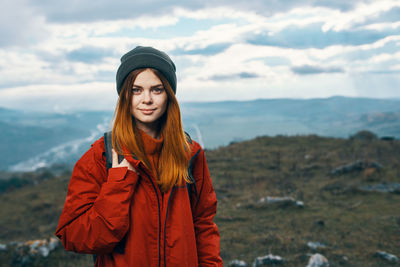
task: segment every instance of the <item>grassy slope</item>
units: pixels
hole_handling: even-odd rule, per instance
[[[306,241],[318,241],[327,244],[328,248],[319,251],[329,259],[331,266],[382,266],[383,260],[373,257],[375,250],[382,250],[400,256],[400,216],[399,212],[400,194],[386,193],[366,193],[356,190],[359,185],[386,182],[400,182],[400,142],[347,140],[310,136],[282,137],[262,137],[206,152],[208,163],[218,198],[218,213],[215,220],[220,229],[221,237],[222,256],[225,262],[236,258],[251,263],[255,257],[271,253],[284,257],[287,262],[285,266],[305,266],[308,260],[307,253],[314,252],[306,246]],[[45,180],[34,186],[29,186],[0,195],[0,244],[15,240],[21,241],[38,238],[46,238],[53,235],[62,209],[68,183],[69,175],[63,175],[57,178]],[[92,262],[89,255],[78,256],[71,253],[65,253],[60,249],[44,261],[39,262],[34,266],[91,266]],[[334,167],[354,161],[358,159],[365,159],[380,162],[384,167],[383,171],[368,170],[334,177],[329,173]],[[254,203],[263,196],[291,196],[306,203],[304,208],[279,206],[259,207]],[[2,253],[1,262],[9,262]]]
[[[370,143],[365,141],[321,138],[316,136],[296,137],[281,137],[273,138],[263,137],[225,147],[207,154],[210,169],[215,182],[216,191],[220,198],[216,222],[220,226],[224,259],[240,258],[249,263],[256,257],[270,253],[279,255],[287,259],[287,264],[293,266],[306,266],[308,258],[305,254],[313,252],[306,246],[307,241],[318,241],[330,246],[321,252],[335,265],[347,266],[378,266],[384,262],[371,256],[377,250],[384,250],[400,256],[400,198],[400,194],[367,193],[359,192],[357,188],[360,184],[400,181],[400,169],[399,162],[400,142],[386,142],[377,140]],[[385,166],[384,171],[378,172],[372,169],[340,176],[333,176],[329,173],[334,167],[354,161],[358,159],[364,159],[377,161]],[[304,208],[274,206],[261,208],[253,204],[263,196],[291,196],[306,203]],[[343,256],[347,257],[348,261],[343,260]]]

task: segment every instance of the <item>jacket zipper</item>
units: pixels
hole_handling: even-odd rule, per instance
[[[173,187],[170,194],[168,199],[167,206],[166,215],[164,225],[164,267],[166,267],[166,226],[168,214],[169,206],[171,197],[175,188],[175,186],[173,186]],[[195,157],[199,154],[200,150],[200,148],[196,153],[191,159],[189,163],[189,174],[190,178],[194,181],[194,179],[191,174],[192,166],[193,161]],[[197,189],[195,186],[196,190],[196,195],[197,193]],[[190,202],[190,199],[189,200]]]
[[[156,194],[157,198],[158,207],[159,217],[159,249],[159,267],[161,267],[161,234],[161,218],[160,203],[159,198],[156,187],[155,186],[151,178],[150,177],[148,172],[142,166],[142,168],[146,173],[147,174],[150,181]]]
[[[164,226],[164,267],[166,267],[166,226],[168,213],[169,205],[172,194],[175,187],[175,185],[172,189],[168,199],[167,205],[166,216]]]
[[[160,249],[161,243],[161,218],[160,203],[159,198],[156,187],[155,186],[151,178],[148,177],[152,185],[157,197],[158,208],[159,216],[159,267],[161,267],[161,247]],[[164,267],[166,267],[166,226],[168,213],[170,200],[175,186],[171,189],[171,192],[168,199],[167,206],[166,216],[164,224]],[[193,159],[199,154],[200,150],[200,148],[196,153],[191,159],[189,165],[189,169],[191,173]],[[149,174],[146,170],[146,169],[142,167],[142,168],[146,173],[149,176]],[[190,173],[190,178],[194,179]]]

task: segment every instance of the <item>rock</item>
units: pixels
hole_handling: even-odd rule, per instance
[[[230,261],[228,265],[228,266],[233,267],[245,267],[247,266],[246,262],[239,260],[235,259],[235,260]]]
[[[54,237],[52,237],[48,240],[34,240],[32,244],[31,242],[30,248],[30,252],[32,255],[37,254],[41,255],[43,257],[47,257],[50,253],[52,251],[57,248],[60,243],[58,239]],[[29,242],[31,241],[26,241]]]
[[[263,197],[256,203],[261,204],[272,204],[276,203],[284,205],[292,205],[300,207],[303,207],[304,205],[305,204],[301,201],[296,201],[294,198],[290,197],[276,197],[266,196],[268,197]]]
[[[7,244],[10,246],[19,246],[23,244],[22,242],[15,241],[11,241],[11,242]]]
[[[376,162],[372,162],[364,160],[358,160],[354,162],[346,165],[342,165],[338,167],[337,167],[331,171],[331,174],[336,175],[344,174],[355,171],[361,171],[367,168],[374,168],[379,170],[383,168],[384,167],[380,164]]]
[[[50,250],[49,248],[45,246],[42,246],[37,249],[39,255],[43,256],[41,257],[46,257],[50,254]]]
[[[328,267],[329,265],[329,263],[327,259],[322,255],[318,253],[314,254],[310,257],[307,267]]]
[[[368,164],[370,165],[366,164],[369,165],[366,167],[373,168],[374,168],[378,170],[383,169],[383,166],[381,164],[374,161],[373,161]]]
[[[0,244],[0,251],[6,251],[7,249],[7,245],[5,244]]]
[[[270,264],[280,264],[284,263],[284,259],[281,257],[276,255],[268,254],[269,255],[258,257],[256,258],[253,263],[253,267],[255,267]]]
[[[321,220],[314,221],[315,224],[320,226],[324,226],[325,224],[326,223],[322,220]]]
[[[34,255],[38,254],[44,257],[46,257],[49,255],[50,251],[48,247],[47,248],[48,243],[47,240],[31,240],[25,242],[25,245],[29,246],[29,251],[30,255],[34,256]]]
[[[61,244],[59,239],[54,237],[51,237],[49,240],[48,246],[50,250],[51,251],[55,249]]]
[[[307,241],[307,246],[312,249],[316,250],[319,249],[328,247],[326,245],[319,242],[313,242],[309,241],[308,243]]]
[[[400,193],[400,183],[380,183],[382,184],[368,185],[358,187],[359,190],[364,191],[376,192],[389,193]]]
[[[43,257],[47,257],[50,253],[52,251],[58,247],[60,243],[60,242],[57,238],[53,237],[52,237],[48,239],[30,240],[25,242],[10,242],[9,246],[11,246],[15,247],[15,251],[22,256],[21,261],[25,257],[35,257],[39,255]]]
[[[18,242],[14,241],[4,245],[0,243],[0,251],[5,250],[12,255],[12,266],[34,266],[34,261],[35,263],[37,257],[48,257],[50,253],[58,247],[61,243],[57,237],[51,237],[48,239],[31,240],[23,242]]]
[[[374,133],[370,131],[366,130],[362,130],[360,131],[359,131],[350,137],[351,140],[355,139],[359,140],[363,140],[370,141],[378,139],[377,135]]]
[[[377,251],[375,254],[375,256],[379,257],[390,262],[395,262],[395,263],[399,262],[399,258],[396,256],[392,254],[382,251]]]
[[[391,141],[395,140],[395,137],[393,136],[383,136],[379,138],[382,140],[387,141]]]

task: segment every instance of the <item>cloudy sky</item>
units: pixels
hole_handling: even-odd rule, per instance
[[[345,0],[220,0],[169,1],[151,0],[128,1],[48,0],[20,0],[8,1],[2,0],[0,11],[0,107],[57,112],[87,109],[114,109],[117,97],[115,86],[115,76],[120,57],[126,52],[138,45],[153,46],[168,53],[177,65],[178,86],[177,93],[179,101],[247,100],[261,98],[323,98],[336,95],[356,97],[400,98],[400,0],[351,1]]]

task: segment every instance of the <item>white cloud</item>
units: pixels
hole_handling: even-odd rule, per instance
[[[47,1],[40,1],[28,0],[25,2],[35,5],[37,11],[46,16],[47,21],[67,23],[74,22],[87,22],[111,20],[123,19],[135,17],[138,17],[144,14],[149,14],[155,17],[173,12],[175,9],[179,8],[195,12],[199,10],[210,8],[226,7],[228,6],[238,11],[253,12],[265,16],[269,16],[279,12],[285,12],[297,7],[311,6],[328,7],[332,9],[349,11],[353,9],[354,5],[360,2],[368,2],[365,0],[354,0],[350,1],[346,0],[321,0],[317,1],[313,0],[288,0],[284,1],[268,0],[254,0],[250,1],[246,0],[197,0],[185,1],[181,0],[167,1],[154,0],[150,1],[142,0],[132,1],[116,0],[112,1],[102,0],[98,0],[95,5],[92,1],[86,0],[67,2],[59,0]],[[205,16],[207,15],[201,14],[197,16]]]
[[[22,21],[17,30],[31,22],[34,26],[30,30],[39,28],[47,36],[39,41],[29,42],[23,38],[18,40],[24,44],[0,49],[0,73],[1,79],[0,106],[16,107],[26,103],[29,108],[44,98],[46,104],[37,108],[59,106],[67,109],[88,106],[94,108],[111,106],[114,99],[114,81],[119,62],[119,56],[138,45],[154,46],[169,53],[179,62],[185,62],[184,68],[178,70],[178,97],[185,101],[197,100],[251,99],[263,97],[321,97],[340,94],[350,96],[372,94],[370,90],[355,90],[356,85],[369,85],[358,81],[363,73],[375,71],[396,71],[400,63],[400,35],[390,35],[365,41],[360,45],[347,45],[334,42],[323,45],[298,48],[294,45],[280,46],[286,36],[279,34],[286,29],[293,28],[296,37],[311,40],[315,37],[324,38],[323,32],[350,30],[398,31],[400,22],[389,23],[376,21],[371,24],[367,22],[392,8],[400,6],[400,2],[389,0],[358,4],[351,10],[305,5],[270,15],[249,9],[222,6],[195,8],[171,7],[171,13],[156,14],[156,19],[147,13],[115,20],[111,19],[82,22],[44,22],[44,18],[23,0],[18,0],[20,4],[26,4],[26,8],[19,14],[32,15],[32,18]],[[106,51],[95,63],[82,60],[69,60],[68,55],[83,48],[102,49]],[[294,66],[314,66],[321,69],[343,69],[343,73],[318,74],[305,77],[295,74],[290,70]],[[248,40],[257,35],[276,41],[273,45],[249,44]],[[219,45],[223,47],[213,53],[191,52]],[[163,30],[172,28],[177,32],[182,31],[182,35],[169,37]],[[282,64],[268,64],[268,59],[276,57],[284,59]],[[193,21],[207,26],[190,29],[186,22]],[[387,85],[384,95],[399,95]],[[348,59],[361,51],[370,56]],[[301,31],[317,24],[317,32]],[[381,75],[372,78],[374,84],[383,79]],[[96,89],[91,86],[99,87],[101,95],[96,95]],[[391,52],[385,50],[390,44]],[[94,100],[87,103],[88,97]],[[214,77],[226,77],[221,80]]]
[[[359,28],[361,29],[374,30],[378,31],[393,30],[398,30],[396,29],[400,28],[400,21],[396,22],[392,22],[392,23],[385,22],[387,23],[376,23],[365,25]]]
[[[76,109],[81,110],[95,109],[96,110],[114,110],[117,99],[117,94],[114,83],[107,83],[91,82],[92,83],[69,84],[71,85],[61,84],[41,84],[17,87],[10,89],[0,90],[0,106],[8,108],[42,111],[68,112]]]
[[[40,15],[36,14],[34,7],[28,4],[28,1],[24,0],[15,0],[11,1],[2,1],[0,11],[0,32],[1,36],[0,41],[0,47],[11,47],[15,45],[19,45],[23,46],[27,43],[29,44],[39,42],[46,39],[47,34],[45,26],[45,17]]]
[[[358,24],[363,23],[369,18],[376,18],[379,14],[389,10],[396,7],[400,7],[400,2],[396,0],[381,0],[379,1],[372,1],[368,3],[359,3],[353,10],[346,12],[335,12],[334,15],[327,19],[327,21],[323,27],[323,31],[327,31],[331,29],[335,31],[339,31],[349,29]]]

